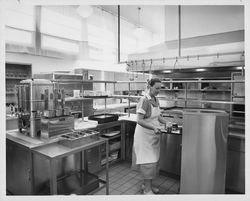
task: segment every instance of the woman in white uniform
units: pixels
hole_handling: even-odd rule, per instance
[[[166,120],[162,117],[161,117],[158,99],[155,97],[159,94],[161,86],[161,81],[157,78],[153,78],[148,81],[148,92],[140,100],[137,106],[137,123],[134,136],[134,143],[135,159],[136,165],[140,165],[140,171],[143,177],[144,181],[142,188],[144,194],[153,194],[159,192],[159,189],[152,187],[152,179],[156,177],[157,171],[157,164],[159,160],[160,154],[160,134],[161,134],[160,130],[163,126],[160,124],[166,124]]]

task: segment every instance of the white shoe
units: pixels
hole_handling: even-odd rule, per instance
[[[147,192],[143,191],[143,194],[146,195],[154,195],[154,192],[151,190]]]
[[[153,187],[151,188],[153,193],[157,194],[158,192],[159,194],[159,188],[151,186]],[[145,189],[145,186],[146,185],[142,184],[141,188],[143,191],[144,193]]]

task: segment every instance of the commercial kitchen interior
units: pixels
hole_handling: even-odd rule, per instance
[[[142,196],[142,177],[139,171],[131,166],[133,158],[133,139],[136,122],[136,106],[139,99],[145,92],[147,80],[153,77],[161,78],[161,91],[158,95],[162,116],[170,122],[170,130],[162,130],[161,139],[161,153],[159,163],[159,174],[152,184],[160,189],[159,196],[184,196],[188,194],[197,195],[214,195],[223,194],[230,199],[230,194],[238,199],[247,197],[245,154],[245,72],[245,21],[246,5],[240,1],[232,5],[225,4],[215,5],[164,5],[160,4],[146,5],[142,4],[134,5],[119,4],[113,5],[32,5],[13,0],[5,4],[0,11],[4,17],[5,73],[5,109],[4,150],[5,156],[4,197],[40,195],[92,196],[131,195]]]

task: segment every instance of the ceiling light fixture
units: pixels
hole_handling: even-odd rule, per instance
[[[134,35],[138,38],[139,38],[143,36],[145,32],[144,28],[141,27],[140,20],[140,15],[141,7],[138,7],[138,24],[134,31]]]
[[[163,73],[171,73],[173,71],[169,70],[164,70]]]
[[[196,71],[201,72],[205,71],[205,69],[196,69]]]
[[[91,6],[87,5],[81,5],[77,8],[77,12],[82,18],[86,18],[90,16],[93,12],[93,8]]]
[[[240,70],[244,67],[241,66],[236,67],[237,70]]]

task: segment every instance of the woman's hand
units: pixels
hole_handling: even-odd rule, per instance
[[[156,127],[154,127],[154,133],[157,135],[161,133],[160,128]]]

